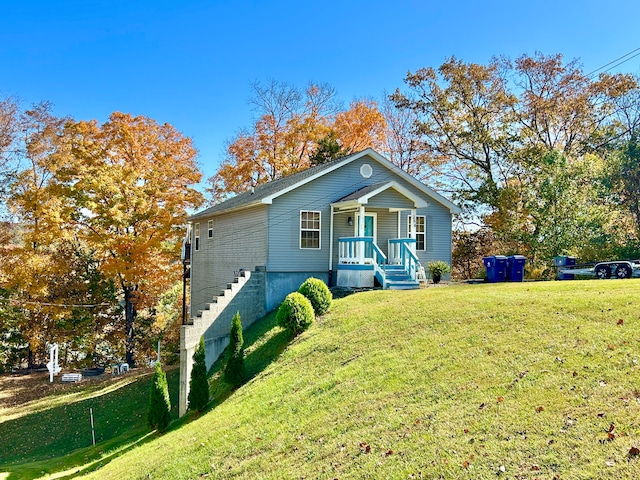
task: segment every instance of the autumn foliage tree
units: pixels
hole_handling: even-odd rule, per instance
[[[454,200],[463,205],[467,220],[491,227],[502,240],[518,239],[523,253],[532,253],[534,262],[548,260],[553,251],[579,248],[570,239],[593,239],[607,233],[606,216],[612,205],[604,206],[597,188],[599,166],[608,145],[630,128],[619,119],[621,100],[630,98],[639,85],[631,75],[601,73],[597,78],[585,74],[576,61],[565,63],[561,55],[523,55],[513,62],[504,58],[496,58],[486,65],[463,62],[451,57],[438,68],[423,68],[406,76],[407,92],[396,91],[391,97],[399,108],[411,111],[416,115],[414,126],[421,142],[422,174],[442,190],[451,192]],[[564,233],[559,243],[558,228]]]
[[[155,305],[159,296],[180,278],[181,270],[176,262],[180,255],[180,241],[187,210],[200,204],[202,197],[192,186],[200,180],[195,151],[189,138],[184,137],[170,124],[161,125],[148,118],[114,112],[103,126],[94,121],[75,121],[52,118],[46,109],[34,111],[36,130],[27,146],[29,165],[19,173],[13,187],[12,206],[25,226],[22,261],[51,274],[61,242],[71,243],[79,249],[90,253],[93,264],[104,280],[113,286],[124,307],[125,321],[120,330],[126,341],[126,362],[135,366],[136,310]],[[27,282],[34,290],[36,282]]]
[[[210,178],[208,191],[214,203],[223,200],[228,196],[246,191],[251,187],[277,179],[333,158],[340,153],[357,151],[369,147],[376,147],[384,143],[385,121],[374,100],[357,100],[352,102],[348,110],[340,110],[334,89],[325,84],[311,84],[303,91],[285,83],[271,82],[265,86],[254,83],[254,95],[252,102],[258,117],[251,129],[242,131],[229,143],[226,156],[216,174]]]
[[[125,310],[126,360],[131,365],[135,364],[135,329],[137,309],[154,304],[159,295],[169,288],[180,277],[180,269],[174,263],[179,258],[181,230],[186,218],[187,209],[200,205],[201,196],[192,186],[198,182],[201,176],[196,163],[196,151],[189,140],[169,124],[161,125],[148,118],[115,112],[103,126],[94,121],[69,122],[65,126],[60,146],[52,157],[56,167],[56,178],[61,197],[67,201],[68,212],[64,218],[81,239],[91,246],[100,261],[101,272],[118,286]]]

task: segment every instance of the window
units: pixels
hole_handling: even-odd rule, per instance
[[[200,225],[199,223],[195,223],[194,228],[194,245],[195,245],[194,249],[195,251],[199,251],[200,241]]]
[[[208,238],[213,238],[213,220],[209,220],[208,223]]]
[[[423,215],[417,215],[416,218],[416,250],[421,251],[426,250],[426,217]],[[408,236],[411,237],[411,217],[410,214],[407,218]]]
[[[300,249],[320,249],[320,220],[321,212],[317,211],[300,211]]]

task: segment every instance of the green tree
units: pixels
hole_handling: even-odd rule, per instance
[[[230,335],[230,343],[228,347],[227,359],[224,374],[225,381],[233,385],[238,385],[242,383],[245,377],[244,350],[244,344],[241,320],[239,312],[236,312],[232,320]]]
[[[200,413],[205,408],[209,401],[209,387],[207,378],[205,346],[203,337],[202,336],[193,356],[193,365],[191,373],[188,400],[189,409]]]
[[[155,372],[152,380],[147,413],[147,422],[149,426],[161,432],[165,431],[170,421],[170,414],[171,406],[166,375],[161,366],[159,361],[155,367]]]
[[[310,165],[313,166],[323,164],[350,154],[351,152],[349,148],[343,148],[336,137],[335,131],[331,130],[329,134],[319,140],[316,148],[314,152],[310,157]]]

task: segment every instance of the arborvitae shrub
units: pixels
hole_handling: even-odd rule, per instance
[[[305,296],[310,301],[317,316],[321,315],[327,312],[330,308],[332,300],[332,296],[331,292],[327,286],[322,280],[312,277],[310,277],[300,285],[298,292]]]
[[[294,337],[307,329],[312,324],[315,317],[313,307],[310,301],[304,296],[296,291],[288,295],[280,306],[276,316],[276,321],[278,325],[288,330]]]
[[[203,410],[209,401],[209,387],[207,377],[205,358],[205,352],[204,339],[202,336],[193,356],[193,365],[190,378],[190,386],[188,398],[188,405],[190,410],[199,412]]]
[[[171,406],[166,377],[165,373],[162,369],[161,364],[158,362],[155,367],[155,371],[151,386],[147,416],[147,422],[149,426],[161,432],[165,431],[169,423]]]
[[[225,382],[235,385],[241,384],[245,376],[244,353],[242,325],[239,312],[236,312],[232,320],[230,335],[230,343],[227,350],[227,360],[224,375]]]

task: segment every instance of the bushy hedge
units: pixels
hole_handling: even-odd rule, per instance
[[[190,385],[188,397],[188,409],[199,412],[205,408],[209,401],[209,388],[206,369],[204,338],[202,336],[193,356],[193,365],[190,378]]]
[[[149,398],[149,403],[147,413],[147,422],[149,426],[161,432],[165,431],[169,423],[171,406],[166,375],[162,369],[159,361],[155,366],[155,371],[151,386]]]
[[[313,277],[309,277],[306,281],[302,283],[298,290],[298,293],[302,294],[310,301],[317,316],[324,314],[331,308],[332,296],[331,292],[327,286],[322,280]]]
[[[313,322],[315,316],[313,307],[310,301],[303,295],[297,292],[293,292],[288,295],[280,306],[276,316],[276,321],[278,325],[288,330],[294,336],[295,336],[306,330]]]
[[[228,347],[227,360],[224,373],[224,380],[231,385],[239,385],[243,382],[245,375],[244,355],[243,336],[241,320],[239,312],[236,312],[232,320],[232,324],[230,334],[230,343]]]

